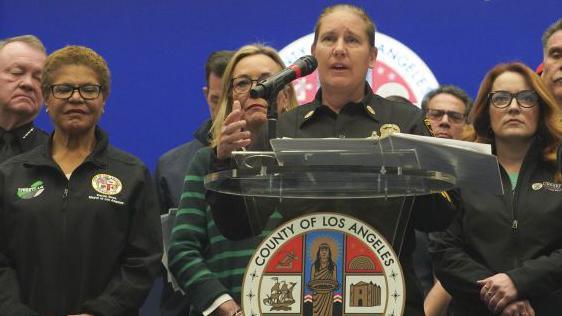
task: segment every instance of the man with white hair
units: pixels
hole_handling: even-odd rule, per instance
[[[31,34],[9,38],[0,41],[0,163],[11,157],[27,151],[48,140],[48,134],[34,126],[33,121],[38,114],[43,101],[40,86],[41,73],[46,57],[46,52],[45,48],[39,39]]]

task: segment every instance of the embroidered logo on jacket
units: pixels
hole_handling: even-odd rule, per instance
[[[121,192],[122,188],[122,184],[120,180],[113,176],[106,174],[96,174],[92,179],[92,187],[98,192],[102,194],[109,195],[115,195]]]
[[[537,191],[543,189],[553,192],[562,192],[562,184],[544,181],[545,182],[537,182],[532,184],[531,187],[534,191]]]
[[[45,188],[42,181],[38,181],[34,182],[29,188],[18,188],[17,192],[17,196],[22,199],[29,199],[34,198],[38,196],[43,192]]]

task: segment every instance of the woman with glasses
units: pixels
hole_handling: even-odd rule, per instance
[[[154,279],[159,272],[161,257],[161,236],[158,206],[149,172],[140,160],[110,145],[107,134],[97,125],[102,114],[110,91],[110,73],[105,60],[91,49],[79,46],[68,46],[48,55],[40,82],[47,110],[55,128],[48,143],[0,165],[0,285],[0,315],[137,315]]]
[[[260,81],[284,69],[284,64],[273,48],[258,44],[243,46],[233,56],[226,68],[223,77],[223,92],[219,100],[217,113],[212,126],[212,145],[197,152],[188,169],[171,238],[169,252],[169,266],[179,285],[191,300],[192,306],[191,315],[242,315],[239,306],[242,280],[246,266],[258,244],[269,231],[265,229],[261,235],[237,241],[227,240],[218,230],[209,211],[203,180],[204,176],[211,172],[211,157],[221,150],[216,147],[231,129],[238,129],[245,139],[232,140],[242,147],[251,146],[257,131],[265,124],[268,104],[266,100],[249,96],[250,88]],[[281,113],[298,105],[292,85],[288,85],[278,96],[277,111]]]
[[[475,129],[478,142],[491,144],[499,162],[504,192],[502,196],[466,190],[462,192],[462,209],[447,231],[433,236],[430,250],[433,254],[437,278],[453,298],[449,310],[455,315],[558,315],[562,298],[562,187],[559,173],[556,168],[556,150],[562,136],[559,109],[553,96],[548,92],[540,78],[529,68],[519,63],[497,65],[484,77],[470,117]]]

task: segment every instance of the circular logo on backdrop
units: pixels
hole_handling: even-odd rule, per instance
[[[316,213],[291,220],[281,225],[274,231],[257,248],[246,270],[242,290],[242,303],[245,315],[251,316],[266,315],[374,315],[402,315],[405,303],[405,286],[403,274],[397,257],[390,244],[373,228],[355,218],[335,213]]]
[[[117,178],[113,176],[106,174],[96,174],[92,179],[92,187],[98,192],[102,194],[111,195],[115,195],[122,191],[122,185],[121,181]]]
[[[375,93],[384,97],[395,95],[404,97],[415,104],[420,104],[426,93],[438,87],[438,83],[432,72],[419,56],[404,44],[385,34],[377,32],[375,36],[375,44],[378,50],[378,55],[374,69],[370,69],[366,78]],[[304,55],[309,55],[314,38],[314,33],[310,33],[289,44],[280,51],[280,55],[284,62],[288,65]],[[299,103],[303,104],[312,101],[320,85],[316,71],[308,76],[298,79],[293,82]]]

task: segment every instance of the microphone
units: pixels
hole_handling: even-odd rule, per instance
[[[250,90],[250,96],[253,98],[268,98],[271,93],[277,93],[287,84],[296,79],[307,75],[313,72],[317,66],[317,62],[314,56],[309,55],[296,59],[295,63],[266,79],[259,82],[255,87]]]

